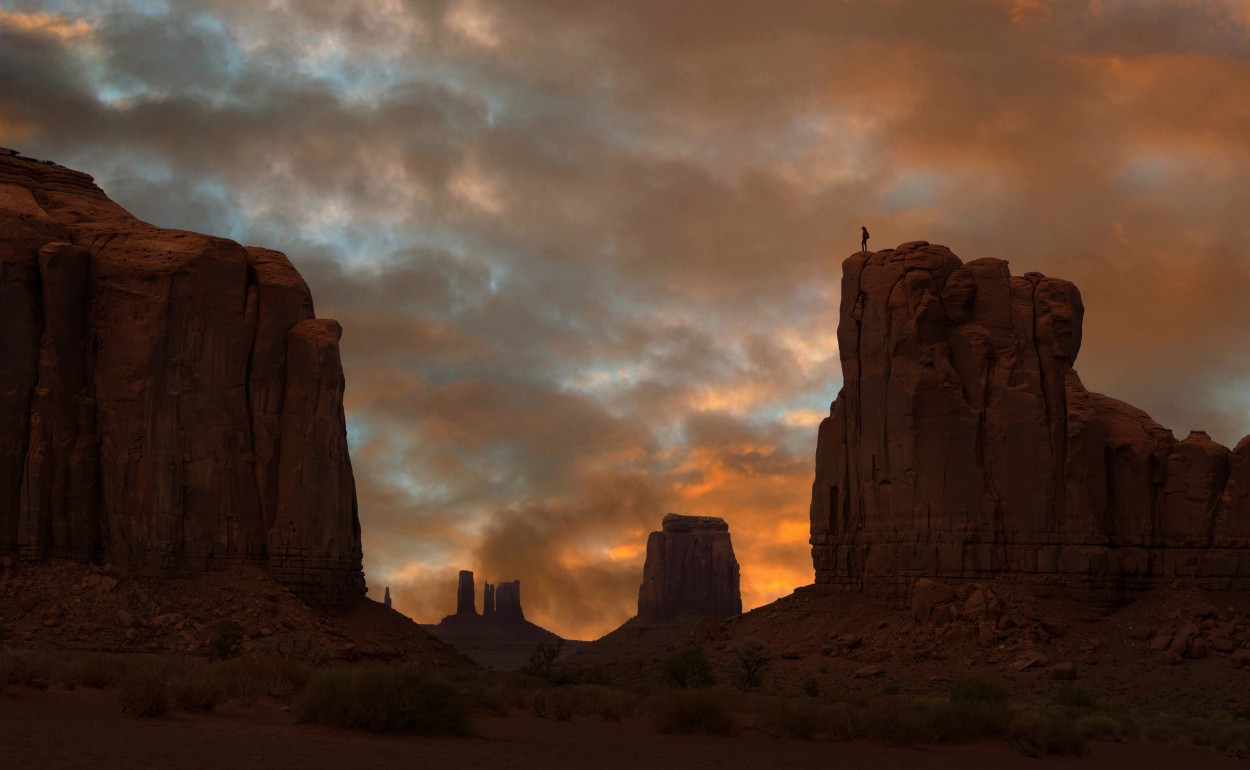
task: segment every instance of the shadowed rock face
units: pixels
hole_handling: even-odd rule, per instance
[[[684,516],[669,513],[664,517],[661,531],[651,533],[648,539],[643,581],[639,593],[638,618],[645,621],[663,621],[682,613],[694,613],[722,619],[741,613],[739,567],[734,554],[727,523],[722,519],[710,517]]]
[[[917,242],[873,254],[857,254],[844,261],[838,340],[845,385],[819,430],[811,511],[811,540],[817,583],[887,593],[903,592],[918,576],[970,578],[1005,572],[1059,576],[1084,585],[1123,588],[1187,576],[1213,587],[1245,584],[1250,564],[1250,438],[1231,452],[1199,431],[1180,441],[1138,408],[1085,389],[1072,367],[1080,347],[1083,304],[1074,284],[1035,273],[1012,277],[1004,260],[982,259],[964,264],[945,247]]]
[[[458,578],[457,604],[456,614],[462,616],[477,616],[475,607],[476,599],[474,576],[473,572],[468,570],[460,570]],[[488,598],[490,593],[488,583]]]
[[[202,571],[241,562],[260,563],[307,600],[337,604],[364,592],[355,490],[346,439],[338,322],[315,318],[308,287],[284,255],[205,235],[162,229],[139,221],[108,199],[86,174],[11,157],[0,157],[0,407],[0,559],[105,561],[147,571]]]

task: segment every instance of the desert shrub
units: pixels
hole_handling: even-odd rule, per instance
[[[296,701],[293,709],[299,722],[331,723],[346,728],[378,733],[422,733],[463,735],[468,733],[468,711],[461,698],[451,686],[414,667],[393,667],[350,670],[322,670],[313,675]]]
[[[661,680],[667,685],[680,688],[694,688],[710,686],[714,683],[714,676],[711,664],[703,648],[697,647],[673,654],[663,664],[661,670]]]
[[[6,625],[0,622],[0,650],[6,647],[11,637],[12,633],[11,629]]]
[[[583,684],[569,688],[570,696],[573,700],[576,713],[582,715],[596,717],[609,721],[619,721],[634,712],[638,701],[637,697],[622,689],[592,684]]]
[[[184,710],[211,712],[221,703],[223,696],[223,686],[211,670],[206,665],[187,665],[170,673],[168,683],[170,695],[175,703]]]
[[[527,702],[537,717],[544,718],[554,718],[560,721],[569,721],[577,710],[578,700],[576,694],[568,687],[552,687],[533,691],[528,695]]]
[[[660,696],[655,705],[655,724],[660,733],[703,733],[725,735],[735,732],[734,719],[724,699],[707,689],[673,691]]]
[[[59,670],[63,662],[48,653],[33,650],[11,649],[0,650],[0,686],[9,685],[21,685],[45,690],[50,684],[58,682],[62,677]]]
[[[1069,709],[1089,711],[1097,709],[1097,702],[1093,695],[1083,689],[1065,684],[1060,686],[1057,698],[1059,705]]]
[[[1088,739],[1078,734],[1075,722],[1061,712],[1039,709],[1026,709],[1016,713],[1009,726],[1009,733],[1013,743],[1016,747],[1027,754],[1035,756],[1041,753],[1085,755],[1088,751]]]
[[[837,700],[823,705],[819,712],[821,719],[822,727],[821,732],[827,734],[834,740],[847,740],[854,741],[864,736],[864,709],[841,700]]]
[[[952,701],[965,701],[1000,702],[1007,701],[1009,694],[1007,687],[978,678],[969,678],[958,681],[953,685],[950,696]]]
[[[94,689],[103,689],[117,683],[125,674],[127,667],[126,662],[118,657],[101,654],[89,654],[80,657],[79,683],[86,687]]]
[[[986,738],[1007,736],[1012,713],[1000,703],[981,700],[932,700],[917,702],[914,707],[922,713],[929,734],[926,740],[933,743],[952,743],[959,744],[975,742]]]
[[[890,698],[871,701],[864,712],[861,727],[866,737],[891,745],[902,746],[909,746],[932,741],[931,733],[922,712],[914,708],[902,707]]]
[[[1250,727],[1245,724],[1231,724],[1224,727],[1218,734],[1213,742],[1213,747],[1226,756],[1232,758],[1242,758],[1250,756]]]
[[[811,698],[818,698],[821,694],[821,687],[819,681],[814,676],[808,675],[803,681],[801,686],[804,693]]]
[[[529,655],[528,663],[522,670],[529,674],[546,679],[551,679],[555,673],[554,664],[562,650],[563,640],[559,639],[553,644],[542,642],[538,643]]]
[[[1119,740],[1123,732],[1123,728],[1120,722],[1114,718],[1105,714],[1094,713],[1081,716],[1076,720],[1076,732],[1081,738],[1101,740]]]
[[[824,731],[825,719],[818,704],[806,699],[800,700],[782,698],[774,700],[766,706],[764,716],[767,722],[791,737],[803,740],[810,740],[816,735]]]
[[[764,643],[758,640],[748,638],[739,643],[734,649],[735,656],[741,669],[738,679],[738,687],[745,692],[759,686],[763,672],[767,669],[772,660],[772,653]]]
[[[163,661],[155,660],[137,661],[130,666],[120,680],[120,698],[123,712],[143,717],[153,717],[162,716],[169,712],[171,703],[169,666]]]
[[[300,660],[271,655],[253,657],[237,658],[212,665],[212,674],[226,699],[245,705],[251,705],[261,694],[287,700],[303,690],[311,674],[311,668]]]
[[[223,660],[234,657],[241,649],[245,631],[244,626],[236,620],[227,619],[218,622],[215,627],[213,635],[210,640],[210,644],[216,656]]]

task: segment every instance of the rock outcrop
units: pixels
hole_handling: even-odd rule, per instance
[[[458,579],[456,616],[464,617],[476,617],[476,592],[473,572],[468,570],[460,570]],[[490,595],[490,587],[487,583],[487,594]]]
[[[338,323],[314,317],[310,291],[288,259],[278,252],[241,246],[226,239],[156,227],[140,221],[110,201],[86,174],[6,155],[0,158],[0,380],[0,558],[9,565],[21,560],[67,559],[116,565],[137,572],[207,571],[233,564],[259,564],[306,599],[334,606],[363,593],[360,530],[345,428]]]
[[[520,590],[520,580],[515,580],[495,585],[486,583],[486,604],[484,608],[484,614],[488,617],[492,617],[502,622],[524,622],[525,618],[521,605]]]
[[[1011,277],[1006,261],[982,258],[965,264],[945,247],[916,242],[873,254],[857,254],[845,260],[838,337],[845,385],[819,430],[811,509],[811,541],[817,584],[891,594],[904,594],[919,576],[970,579],[1001,573],[1036,575],[1119,591],[1183,577],[1211,587],[1245,586],[1250,573],[1250,437],[1231,452],[1198,431],[1179,441],[1140,409],[1084,388],[1073,367],[1081,344],[1083,307],[1079,290],[1069,282],[1035,273]]]
[[[670,513],[663,518],[661,531],[651,533],[648,539],[643,579],[639,592],[638,619],[645,621],[664,621],[683,613],[710,616],[719,620],[742,613],[739,566],[734,554],[727,523],[721,518],[677,515]]]
[[[566,642],[557,635],[525,619],[521,605],[519,580],[508,581],[497,584],[485,583],[483,611],[480,615],[476,612],[473,573],[464,569],[460,574],[457,596],[457,612],[444,617],[438,624],[422,627],[482,665],[504,668],[516,668],[524,665],[537,643],[553,644]]]

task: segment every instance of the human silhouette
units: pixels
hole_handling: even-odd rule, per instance
[[[861,247],[863,252],[867,252],[867,248],[869,237],[869,233],[865,226],[861,226],[862,236],[862,242]]]

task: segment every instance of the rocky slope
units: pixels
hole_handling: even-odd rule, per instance
[[[1250,573],[1250,438],[1231,451],[1197,431],[1180,441],[1138,408],[1085,389],[1073,368],[1081,343],[1083,307],[1079,290],[1069,282],[1035,273],[1012,277],[1004,260],[980,259],[965,264],[945,247],[916,242],[872,254],[857,254],[845,260],[838,337],[845,385],[819,430],[811,510],[811,538],[817,585],[902,595],[921,576],[967,579],[1012,572],[1120,592],[1187,577],[1206,587],[1245,587]]]
[[[360,534],[342,403],[344,380],[339,358],[340,327],[335,321],[315,318],[308,287],[284,255],[206,235],[159,228],[138,220],[111,201],[86,174],[17,157],[0,155],[0,383],[0,560],[5,564],[56,559],[103,563],[136,573],[200,572],[230,565],[260,565],[304,599],[337,606],[363,593]]]

